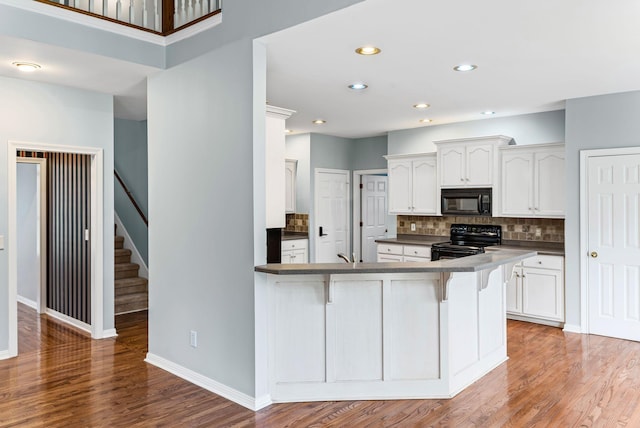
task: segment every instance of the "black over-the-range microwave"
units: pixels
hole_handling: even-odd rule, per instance
[[[442,215],[454,215],[459,216],[463,215],[474,216],[492,216],[492,188],[465,188],[463,189],[441,189],[441,211]]]

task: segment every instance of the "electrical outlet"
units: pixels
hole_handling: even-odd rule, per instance
[[[411,223],[410,227],[411,229],[411,231],[416,231],[416,225],[415,223]]]
[[[192,330],[191,332],[190,330],[190,346],[194,348],[197,348],[197,332]]]
[[[535,235],[536,237],[540,237],[541,235],[541,229],[540,227],[536,227]]]

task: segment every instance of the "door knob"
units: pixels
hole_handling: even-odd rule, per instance
[[[592,251],[590,254],[590,255],[592,258],[596,258],[598,257],[598,253],[596,251]]]

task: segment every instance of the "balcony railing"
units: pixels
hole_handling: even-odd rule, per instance
[[[81,13],[165,36],[180,30],[221,12],[222,0],[34,0],[43,3],[49,4]]]

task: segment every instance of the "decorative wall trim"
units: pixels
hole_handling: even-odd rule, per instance
[[[27,306],[36,310],[37,311],[38,306],[36,302],[32,300],[22,296],[18,295],[17,297],[17,301]]]
[[[107,329],[103,330],[103,334],[101,338],[101,339],[112,338],[113,338],[118,336],[117,332],[115,328],[111,328],[113,329]]]
[[[251,410],[256,411],[269,405],[272,403],[270,396],[264,396],[257,399],[228,386],[207,377],[189,369],[151,353],[147,353],[146,362],[175,375],[185,380]]]
[[[3,350],[1,351],[0,352],[0,360],[3,360],[15,357],[15,355],[11,355],[11,353],[7,350]]]
[[[131,258],[131,262],[139,265],[140,267],[138,274],[141,277],[148,279],[149,277],[148,268],[136,247],[127,230],[116,212],[114,212],[114,221],[117,226],[118,234],[124,237],[124,241],[123,248],[128,249],[132,251]]]

